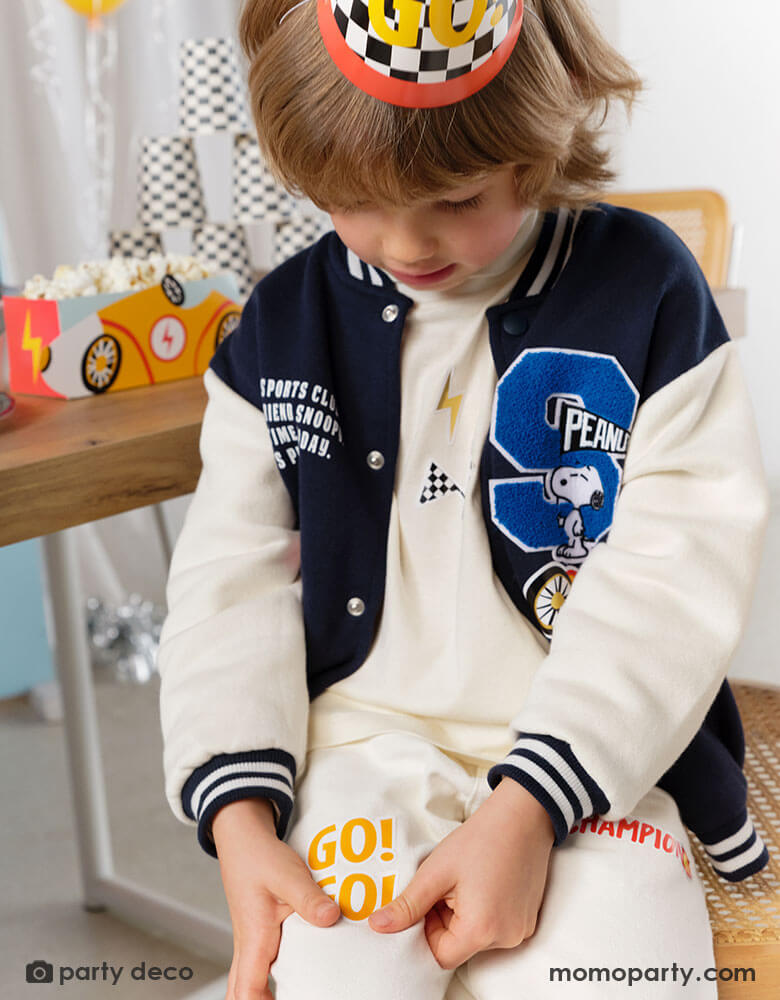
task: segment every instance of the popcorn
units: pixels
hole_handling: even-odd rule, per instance
[[[172,275],[183,283],[212,277],[216,272],[192,256],[172,253],[168,254],[152,253],[145,259],[114,256],[106,260],[81,262],[76,268],[66,265],[57,266],[51,281],[38,273],[27,281],[23,290],[23,297],[30,299],[66,299],[107,293],[140,291],[158,285],[165,275]]]

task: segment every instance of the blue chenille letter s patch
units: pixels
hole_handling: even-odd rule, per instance
[[[615,357],[578,351],[530,349],[523,352],[501,378],[497,386],[491,426],[491,442],[517,470],[517,477],[490,481],[491,518],[494,524],[525,552],[549,552],[555,563],[570,571],[579,567],[595,545],[606,536],[611,524],[639,394]]]

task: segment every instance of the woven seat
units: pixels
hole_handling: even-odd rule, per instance
[[[715,873],[697,839],[691,833],[691,843],[696,866],[704,885],[713,933],[717,967],[721,970],[754,968],[756,982],[722,982],[719,987],[719,1000],[778,1000],[780,996],[780,690],[734,682],[732,686],[742,717],[746,742],[745,772],[748,780],[748,804],[756,828],[769,850],[771,864],[761,872],[740,883],[728,883]]]

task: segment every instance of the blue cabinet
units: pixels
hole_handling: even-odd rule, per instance
[[[46,630],[42,583],[40,542],[32,540],[0,548],[0,698],[8,698],[22,693],[34,686],[54,679],[54,670]]]

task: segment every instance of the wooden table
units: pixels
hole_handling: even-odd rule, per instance
[[[63,697],[64,718],[85,909],[110,909],[135,924],[173,938],[205,955],[229,961],[233,949],[230,927],[116,875],[113,863],[95,700],[85,626],[85,609],[79,581],[73,526],[186,494],[194,490],[200,470],[198,439],[206,396],[201,377],[71,401],[18,396],[15,412],[0,422],[0,546],[42,536],[46,581],[51,604],[56,666]],[[224,980],[200,996],[224,997]]]
[[[17,396],[15,412],[0,422],[0,496],[3,505],[0,520],[0,546],[21,541],[185,494],[194,490],[200,470],[198,439],[206,395],[201,378],[195,378],[70,401]]]

